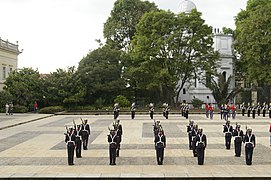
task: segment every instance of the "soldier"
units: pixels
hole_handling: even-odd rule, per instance
[[[269,126],[270,139],[270,147],[271,145],[271,122]]]
[[[256,107],[253,103],[252,106],[252,118],[255,119],[255,117],[257,106]]]
[[[196,124],[194,124],[193,127],[191,135],[192,135],[192,144],[193,156],[196,157],[197,157],[196,142],[196,138],[198,134],[198,125]]]
[[[252,163],[252,161],[253,151],[256,145],[255,135],[253,133],[252,135],[252,130],[253,129],[249,128],[247,130],[246,136],[245,134],[244,140],[243,140],[245,144],[245,148],[246,162],[247,165],[251,165]]]
[[[13,104],[12,101],[9,105],[9,115],[13,115]]]
[[[258,103],[258,104],[256,108],[258,113],[258,116],[260,116],[261,108],[261,106],[259,102]]]
[[[210,119],[213,119],[214,109],[213,105],[211,104],[209,105]]]
[[[266,114],[266,108],[267,110],[266,103],[264,101],[262,109],[263,115],[264,118]]]
[[[163,164],[164,152],[164,148],[166,148],[166,135],[165,137],[164,132],[162,128],[160,128],[159,131],[158,135],[155,135],[154,141],[155,145],[156,153],[157,161],[158,165],[162,165]]]
[[[189,144],[189,150],[192,150],[192,135],[193,125],[194,121],[189,120],[189,125],[187,125],[187,129]]]
[[[76,138],[75,141],[76,148],[75,149],[76,153],[76,157],[79,158],[83,157],[81,155],[82,143],[82,139],[81,134],[82,136],[81,126],[79,125],[75,126],[77,125],[73,125],[76,127],[74,127],[75,129],[74,133]]]
[[[269,109],[269,118],[271,118],[271,102],[269,105],[268,111]]]
[[[162,129],[162,124],[161,126],[160,121],[155,121],[154,119],[154,125],[152,126],[154,126],[153,130],[154,134],[154,136],[159,134],[158,133],[158,132],[161,127]]]
[[[168,119],[169,109],[169,107],[167,103],[164,103],[163,106],[163,116],[167,119]]]
[[[221,104],[220,109],[221,120],[224,119],[224,114],[225,108],[223,104]]]
[[[88,148],[87,149],[89,136],[90,135],[90,131],[91,129],[89,124],[87,124],[87,121],[89,120],[85,119],[84,122],[83,121],[81,127],[82,133],[81,131],[83,146],[83,150],[87,150]]]
[[[150,110],[149,111],[151,120],[152,118],[153,120],[154,110],[154,105],[155,104],[151,103],[149,105]]]
[[[231,140],[233,131],[233,127],[230,125],[230,121],[226,121],[226,124],[222,126],[224,126],[223,134],[224,132],[225,136],[225,143],[226,149],[228,149],[229,151],[231,144]]]
[[[119,140],[117,144],[116,155],[116,157],[119,157],[120,145],[120,144],[122,140],[122,133],[123,135],[122,125],[120,123],[119,117],[116,122],[114,124],[114,126],[113,124],[116,133],[119,138]]]
[[[240,124],[238,122],[236,125],[236,128],[233,133],[234,139],[235,155],[236,157],[240,157],[241,153],[241,147],[243,139],[243,132],[240,128]]]
[[[135,103],[132,103],[131,110],[130,108],[131,112],[131,119],[134,119],[135,117],[136,106]]]
[[[240,108],[241,108],[242,114],[242,116],[244,116],[246,108],[245,105],[245,103],[243,102]]]
[[[185,118],[188,119],[189,111],[189,105],[187,104],[185,104],[185,111],[184,115],[185,113]]]
[[[247,117],[250,117],[251,109],[250,103],[248,103],[247,110]]]
[[[184,103],[182,103],[180,107],[182,118],[184,115]]]
[[[120,107],[119,109],[119,104],[117,103],[115,103],[113,108],[114,118],[115,119],[117,119],[119,115]]]
[[[207,139],[205,134],[203,134],[203,130],[201,127],[198,131],[198,135],[196,137],[196,147],[197,151],[198,165],[203,165],[204,163],[204,153],[205,149],[207,146]]]
[[[115,130],[116,129],[110,129],[110,134],[108,136],[109,149],[110,165],[116,165],[116,153],[117,145],[119,142],[119,138],[116,133]]]
[[[68,160],[68,164],[70,165],[74,165],[74,156],[75,142],[76,138],[73,132],[73,128],[69,128],[68,132],[63,134],[65,135],[65,141],[67,145]]]

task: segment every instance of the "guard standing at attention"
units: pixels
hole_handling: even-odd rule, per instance
[[[230,121],[228,120],[227,120],[225,125],[223,125],[224,127],[223,132],[225,135],[225,143],[226,149],[228,149],[229,151],[231,144],[231,140],[233,131],[233,127],[230,125]]]
[[[192,150],[192,136],[193,124],[194,122],[190,120],[189,119],[189,124],[187,125],[187,129],[189,144],[189,150]]]
[[[239,128],[241,127],[239,123],[236,124],[236,128],[233,132],[234,142],[235,151],[235,155],[236,157],[240,157],[241,153],[241,149],[243,138],[243,131]]]
[[[117,144],[116,155],[116,157],[119,157],[120,145],[120,144],[122,140],[122,136],[123,132],[122,125],[120,123],[119,117],[116,122],[114,124],[114,126],[113,124],[116,133],[119,138],[119,140]]]
[[[164,153],[164,148],[166,148],[166,135],[165,137],[164,132],[162,128],[160,128],[158,134],[159,135],[155,135],[155,139],[154,140],[156,152],[157,161],[158,165],[163,165]]]
[[[246,163],[248,165],[252,165],[252,161],[253,151],[256,145],[255,135],[253,133],[252,135],[252,130],[253,129],[249,128],[248,127],[247,132],[244,138],[245,147]]]
[[[110,165],[116,165],[116,153],[117,145],[119,142],[119,138],[116,133],[115,131],[116,130],[112,128],[111,130],[110,128],[110,134],[108,135],[109,151]]]
[[[132,103],[131,110],[130,108],[131,112],[131,119],[134,119],[135,117],[136,106],[135,103]]]
[[[67,146],[68,160],[68,164],[70,165],[74,165],[74,158],[75,142],[76,138],[73,132],[73,128],[69,128],[68,132],[64,134],[65,136],[65,141]]]
[[[90,129],[91,131],[90,125],[86,122],[89,120],[85,119],[83,123],[82,121],[81,129],[82,133],[81,131],[82,136],[83,148],[83,150],[87,150],[88,148],[87,149],[88,145],[88,141],[90,133]]]
[[[203,134],[203,130],[201,127],[198,131],[198,135],[196,137],[196,145],[197,153],[198,165],[203,165],[204,163],[204,153],[205,149],[207,146],[207,139],[205,134]]]
[[[76,126],[75,124],[75,129],[74,133],[76,138],[75,141],[76,147],[75,152],[76,150],[76,156],[77,158],[81,158],[82,157],[81,155],[82,143],[82,139],[81,134],[82,136],[81,126],[79,125]]]
[[[149,107],[150,118],[153,119],[154,111],[154,105],[155,104],[151,103],[150,102]]]

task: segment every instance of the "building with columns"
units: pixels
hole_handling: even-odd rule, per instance
[[[0,37],[0,90],[2,90],[4,86],[4,83],[10,72],[17,69],[18,65],[18,56],[21,52],[18,48],[18,43],[16,44],[14,44],[10,42],[7,40],[2,40]]]
[[[217,63],[217,71],[218,73],[222,73],[225,79],[228,79],[229,75],[234,77],[234,70],[235,72],[234,66],[233,59],[234,61],[233,51],[232,47],[233,39],[232,35],[222,34],[224,33],[220,32],[218,28],[215,28],[213,32],[214,42],[213,48],[220,53],[220,58]],[[199,99],[205,102],[206,103],[215,103],[214,97],[212,96],[212,92],[203,84],[197,80],[193,80],[196,82],[186,83],[180,95],[180,99],[177,101],[181,102],[185,101],[185,102],[189,103],[195,98]],[[188,14],[192,11],[191,10],[196,8],[195,4],[192,1],[188,0],[183,0],[180,7],[180,12],[184,12],[184,13]],[[235,80],[233,78],[230,88],[233,88],[235,84]]]

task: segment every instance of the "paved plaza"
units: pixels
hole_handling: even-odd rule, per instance
[[[231,120],[231,124],[235,127],[235,123],[239,122],[243,131],[246,125],[251,126],[256,137],[256,147],[254,151],[252,167],[245,165],[244,150],[242,146],[242,153],[241,157],[234,157],[234,151],[233,142],[230,150],[226,150],[224,144],[223,128],[224,120],[220,120],[220,116],[216,114],[214,120],[206,119],[204,114],[196,114],[190,115],[189,119],[194,120],[203,130],[207,137],[208,144],[205,153],[205,164],[202,166],[197,165],[197,159],[192,156],[192,151],[188,149],[188,140],[186,131],[186,127],[188,120],[176,114],[170,115],[168,120],[164,119],[160,113],[154,116],[156,120],[160,120],[164,129],[167,139],[167,146],[165,150],[164,166],[158,166],[156,162],[152,129],[153,122],[148,115],[137,115],[135,120],[131,120],[129,115],[120,115],[121,124],[123,125],[123,137],[121,146],[120,157],[117,158],[117,166],[109,166],[107,135],[108,133],[108,127],[112,122],[113,116],[105,115],[56,115],[24,114],[16,114],[12,116],[0,115],[0,178],[33,177],[62,177],[111,177],[115,178],[122,177],[157,177],[161,178],[168,177],[174,178],[179,177],[183,178],[196,177],[271,177],[271,154],[269,140],[269,119],[261,117],[254,119],[238,115],[235,120]],[[83,158],[79,159],[75,158],[75,166],[68,166],[66,146],[64,140],[65,125],[72,125],[73,119],[77,123],[81,123],[80,117],[84,119],[88,119],[92,129],[88,150],[82,151]]]

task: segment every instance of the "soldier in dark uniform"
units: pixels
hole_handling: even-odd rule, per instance
[[[81,134],[82,136],[81,126],[79,125],[76,126],[75,124],[75,129],[74,133],[76,137],[75,141],[76,147],[75,152],[76,150],[76,156],[77,158],[81,158],[82,157],[81,155],[82,143],[82,139]]]
[[[193,124],[194,122],[190,120],[189,123],[189,125],[187,125],[187,129],[189,144],[189,150],[192,150],[192,136]]]
[[[253,129],[249,128],[248,127],[246,135],[244,137],[245,148],[246,162],[247,165],[252,165],[252,161],[253,151],[256,145],[255,135],[253,133],[252,135],[252,130]]]
[[[185,111],[184,115],[185,113],[185,118],[188,119],[189,111],[189,105],[187,104],[185,104]]]
[[[115,103],[113,109],[114,119],[117,119],[119,115],[120,107],[119,109],[119,104],[117,103]]]
[[[169,107],[167,103],[164,103],[163,106],[163,116],[167,119],[168,119],[169,111]]]
[[[131,119],[134,119],[135,117],[136,106],[135,103],[132,103],[131,110],[130,108],[131,112]]]
[[[115,124],[114,122],[114,125],[115,131],[117,135],[119,138],[119,140],[117,144],[116,155],[116,157],[119,157],[120,145],[120,144],[122,140],[122,133],[123,135],[122,124],[121,126],[120,121],[118,118]]]
[[[240,128],[240,124],[238,123],[236,126],[236,128],[233,133],[234,140],[235,154],[236,157],[240,157],[241,153],[241,147],[243,139],[243,132]]]
[[[68,164],[70,165],[74,165],[74,158],[75,142],[76,138],[73,132],[73,128],[69,128],[68,133],[65,133],[65,141],[67,145],[68,160]]]
[[[198,135],[196,137],[196,147],[197,151],[198,165],[203,165],[204,163],[204,153],[205,149],[207,146],[207,139],[205,134],[203,134],[203,130],[201,127],[198,131]]]
[[[158,165],[162,165],[163,164],[164,154],[164,148],[166,148],[166,136],[165,136],[163,131],[161,127],[159,130],[159,132],[157,136],[156,134],[154,140],[156,152],[157,161]]]
[[[271,118],[271,103],[269,103],[269,108],[268,106],[269,114],[269,118]]]
[[[158,135],[159,129],[162,129],[162,124],[161,126],[160,121],[155,121],[154,119],[154,126],[153,124],[154,128],[153,126],[154,137],[156,135]]]
[[[230,125],[230,121],[226,121],[226,124],[222,126],[224,126],[223,132],[225,135],[225,143],[226,149],[228,149],[229,151],[231,144],[231,140],[233,131],[233,127]]]
[[[153,120],[154,110],[154,105],[155,104],[151,103],[149,105],[150,110],[149,111],[151,120],[152,118]]]
[[[252,106],[252,118],[255,119],[255,117],[257,106],[256,107],[253,103]]]
[[[220,109],[221,120],[224,119],[224,114],[225,108],[223,104],[221,104]]]
[[[241,107],[240,107],[242,112],[242,116],[244,116],[246,108],[245,105],[245,103],[242,103]]]
[[[182,118],[184,115],[184,103],[182,103],[180,107]]]
[[[87,150],[88,148],[87,149],[88,145],[88,141],[90,133],[90,126],[87,122],[87,119],[85,119],[81,126],[81,129],[82,133],[81,131],[83,146],[83,150]]]
[[[264,101],[262,109],[263,115],[264,118],[266,114],[266,108],[267,110],[266,103]]]
[[[109,149],[110,165],[116,165],[116,153],[117,145],[119,142],[119,138],[116,133],[115,130],[116,129],[110,129],[110,134],[108,136]]]
[[[196,124],[194,124],[192,131],[192,144],[193,156],[196,157],[197,157],[196,141],[196,138],[198,134],[198,125]]]
[[[247,117],[250,117],[251,109],[250,103],[248,103],[247,110]]]
[[[258,113],[258,116],[260,116],[261,108],[261,106],[259,102],[256,108]]]

